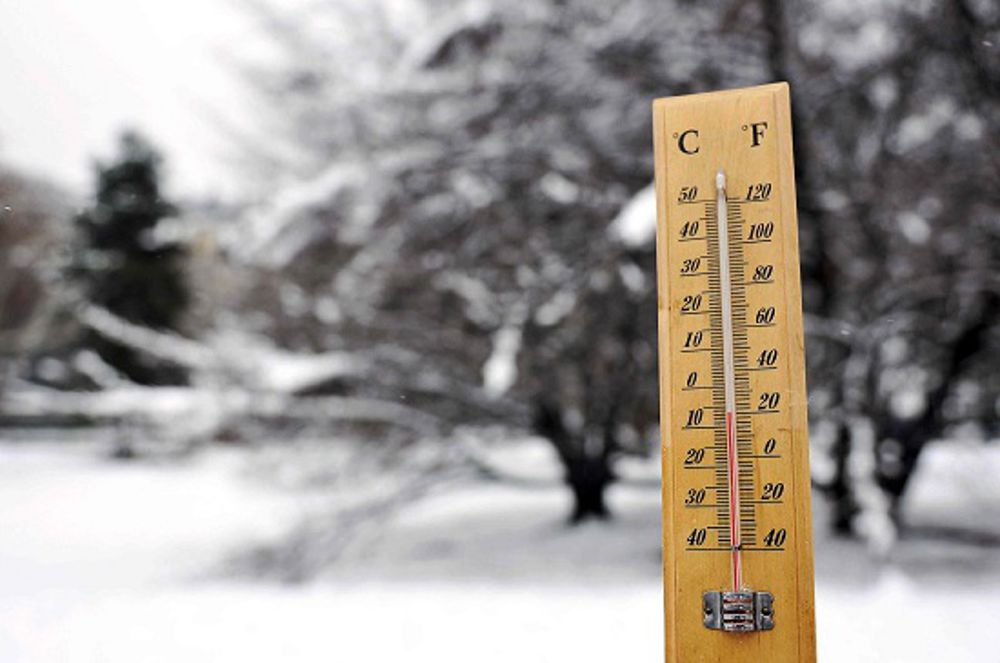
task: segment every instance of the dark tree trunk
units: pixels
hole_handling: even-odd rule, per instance
[[[610,463],[610,448],[606,439],[600,449],[593,449],[580,434],[574,434],[565,427],[558,405],[544,402],[538,405],[535,415],[534,427],[537,432],[548,439],[554,446],[565,470],[565,480],[573,495],[574,501],[570,522],[576,524],[591,518],[606,519],[611,516],[605,499],[607,487],[613,482],[614,478]]]
[[[825,489],[832,511],[830,524],[834,533],[840,536],[853,536],[853,520],[857,513],[858,509],[848,475],[848,465],[851,445],[850,434],[846,426],[842,425],[838,427],[837,437],[833,447],[833,455],[835,466],[834,478]]]
[[[606,490],[612,479],[611,473],[606,460],[603,456],[593,458],[583,457],[570,461],[567,465],[566,480],[572,491],[574,498],[574,504],[571,522],[579,523],[590,518],[605,519],[610,516],[605,499]]]

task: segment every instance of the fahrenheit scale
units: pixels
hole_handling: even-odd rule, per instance
[[[707,661],[770,663],[815,661],[814,605],[806,399],[797,227],[788,85],[780,83],[751,88],[662,99],[654,102],[661,419],[663,454],[663,509],[666,659],[669,663]]]

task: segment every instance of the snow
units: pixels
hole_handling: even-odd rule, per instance
[[[367,362],[355,354],[334,351],[314,354],[291,352],[274,346],[266,337],[253,335],[236,329],[214,331],[209,336],[208,345],[228,373],[240,375],[240,384],[248,388],[285,394],[295,393],[337,378],[357,376],[367,370]]]
[[[205,392],[185,387],[148,387],[136,385],[113,388],[98,392],[67,392],[33,385],[4,395],[0,401],[5,412],[28,416],[51,415],[87,415],[95,418],[144,416],[150,419],[160,419],[168,421],[180,416],[188,417],[200,409],[199,404],[208,396]]]
[[[514,385],[518,377],[517,358],[522,345],[523,327],[527,311],[526,304],[522,301],[510,307],[506,312],[504,325],[493,334],[492,341],[493,348],[482,369],[483,386],[488,395],[495,398],[502,396]]]
[[[909,520],[923,520],[954,525],[976,525],[992,530],[1000,529],[1000,485],[997,480],[1000,475],[1000,450],[996,443],[950,441],[946,443],[933,444],[926,448],[913,478],[906,505]],[[956,522],[956,514],[962,514],[964,519]]]
[[[476,0],[459,3],[457,8],[436,17],[433,22],[423,24],[420,29],[411,31],[411,42],[406,48],[399,61],[399,68],[402,73],[406,74],[426,67],[432,63],[449,41],[464,32],[474,31],[484,28],[494,16],[488,3]]]
[[[891,395],[889,405],[892,412],[895,416],[901,419],[914,419],[925,411],[927,407],[927,396],[925,391],[916,388],[911,384],[902,386]]]
[[[50,662],[317,661],[552,662],[661,661],[662,645],[657,491],[620,487],[612,493],[615,521],[572,528],[563,524],[568,506],[566,492],[556,486],[528,490],[499,485],[467,484],[444,490],[399,514],[391,526],[357,541],[336,569],[312,584],[280,585],[235,575],[222,563],[237,551],[280,538],[317,496],[277,489],[252,472],[254,452],[216,449],[185,461],[113,463],[99,458],[94,447],[78,443],[0,445],[0,654],[1,661],[16,663]],[[927,569],[925,550],[900,542],[902,553],[893,565],[873,563],[858,545],[824,538],[819,517],[817,610],[821,661],[890,661],[991,660],[992,598],[1000,584],[995,560],[990,567],[942,563],[957,550],[954,544],[937,550],[933,569]],[[945,518],[950,505],[963,506],[961,469],[970,467],[942,445],[932,450],[915,486],[915,510],[935,503]],[[981,499],[997,503],[995,482],[983,482]],[[983,455],[981,446],[960,447],[960,453]]]
[[[579,199],[580,195],[579,187],[570,180],[555,172],[549,172],[543,176],[539,182],[539,186],[544,193],[556,202],[564,205],[568,205],[575,202]]]
[[[218,453],[190,464],[137,466],[107,463],[89,447],[69,452],[52,447],[36,448],[20,445],[0,447],[0,501],[7,507],[0,511],[0,558],[3,562],[4,601],[13,598],[29,599],[35,591],[67,593],[134,586],[201,571],[216,561],[219,545],[279,532],[283,513],[281,502],[254,485],[240,482],[233,475],[237,460],[233,453]]]
[[[822,19],[806,25],[798,31],[798,46],[811,57],[827,56],[836,62],[837,66],[847,71],[857,71],[876,64],[892,56],[899,49],[900,41],[890,22],[882,15],[884,7],[858,0],[842,0],[819,5],[824,15]]]
[[[910,115],[900,123],[896,137],[895,135],[896,146],[900,153],[906,153],[916,149],[939,135],[942,130],[956,119],[956,111],[955,104],[950,98],[938,98],[922,109],[922,113]]]
[[[535,322],[541,326],[554,326],[573,311],[577,303],[577,295],[572,289],[564,289],[558,291],[547,301],[537,308],[535,315]]]
[[[610,226],[610,231],[613,238],[632,248],[640,248],[654,241],[656,226],[656,203],[655,186],[651,184],[633,196],[621,210]]]
[[[498,397],[504,395],[516,382],[518,372],[516,361],[522,340],[522,329],[520,325],[506,325],[493,334],[493,351],[482,368],[484,389],[491,397]]]
[[[854,525],[858,532],[865,540],[872,552],[881,557],[887,556],[897,540],[897,529],[891,517],[889,498],[877,485],[875,472],[876,450],[876,436],[872,423],[866,419],[855,417],[850,422],[852,442],[848,457],[848,472],[854,482],[858,513],[854,519]]]
[[[357,376],[367,369],[367,362],[349,352],[332,352],[309,354],[291,352],[277,347],[266,337],[235,328],[215,329],[205,332],[205,342],[192,340],[171,332],[153,330],[133,324],[100,307],[88,306],[79,313],[84,323],[100,333],[158,357],[187,367],[203,382],[233,381],[242,388],[288,394],[307,389],[333,379]]]
[[[930,224],[922,216],[910,211],[905,211],[899,214],[897,218],[900,230],[905,238],[912,243],[918,245],[925,245],[930,238],[932,233]]]
[[[435,286],[443,290],[451,292],[462,298],[465,303],[464,313],[472,321],[481,326],[488,326],[495,325],[499,317],[495,310],[498,297],[480,280],[470,276],[452,271],[446,271],[435,277]]]
[[[288,265],[320,231],[315,212],[322,208],[331,208],[344,193],[364,183],[365,175],[361,168],[337,163],[310,179],[285,186],[246,216],[244,222],[231,229],[223,238],[228,248],[243,259],[271,267],[278,267]]]

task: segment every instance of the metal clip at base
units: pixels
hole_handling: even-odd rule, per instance
[[[707,628],[729,632],[746,632],[770,630],[774,628],[773,595],[768,592],[745,591],[711,591],[703,593],[703,623]]]

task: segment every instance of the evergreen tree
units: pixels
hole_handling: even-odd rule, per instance
[[[164,242],[155,237],[154,229],[161,220],[175,213],[175,207],[161,196],[160,185],[161,155],[143,137],[133,132],[124,132],[119,140],[118,153],[112,163],[99,165],[97,169],[96,198],[94,204],[76,218],[85,248],[80,254],[76,271],[88,301],[130,322],[160,330],[176,328],[188,302],[188,293],[183,279],[182,266],[183,250],[178,244]],[[178,367],[166,366],[119,344],[92,333],[85,339],[85,344],[97,351],[105,361],[130,379],[143,384],[169,384],[185,382],[185,375]]]

